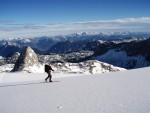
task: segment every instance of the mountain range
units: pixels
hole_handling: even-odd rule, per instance
[[[57,73],[72,73],[89,74],[102,73],[107,72],[111,72],[125,70],[125,69],[117,67],[114,66],[106,63],[95,60],[90,60],[78,63],[73,63],[65,62],[54,62],[54,60],[52,60],[53,62],[54,63],[44,62],[45,63],[39,62],[39,60],[36,53],[28,46],[26,47],[24,47],[23,50],[16,61],[15,64],[10,65],[10,64],[5,65],[1,66],[0,72],[20,72],[37,73],[44,73],[44,65],[46,64],[50,64]],[[42,60],[40,61],[46,61],[44,60],[46,59]]]
[[[0,40],[0,65],[12,63],[15,64],[15,63],[24,47],[26,46],[30,46],[35,52],[38,56],[38,58],[41,63],[50,62],[63,62],[78,63],[89,60],[97,60],[105,62],[113,65],[116,66],[128,69],[132,69],[136,68],[145,67],[150,65],[150,50],[147,48],[150,48],[150,33],[134,32],[118,32],[114,33],[96,33],[92,34],[88,33],[76,33],[68,35],[62,36],[63,35],[50,37],[42,36],[44,37],[24,38],[10,39],[4,40]]]

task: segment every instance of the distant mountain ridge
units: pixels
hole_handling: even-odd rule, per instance
[[[100,40],[105,41],[123,41],[128,40],[143,39],[148,38],[150,37],[150,33],[146,32],[124,32],[100,33],[89,33],[84,32],[80,33],[77,33],[65,35],[53,36],[44,36],[40,37],[26,38],[6,39],[0,40],[0,56],[5,56],[5,57],[10,54],[12,54],[7,50],[3,48],[9,48],[9,46],[13,46],[13,51],[16,52],[21,52],[22,50],[22,46],[29,46],[35,50],[38,54],[45,54],[45,51],[47,54],[47,51],[51,51],[51,49],[55,47],[56,44],[61,43],[59,44],[69,42],[73,44],[75,43],[77,44],[80,42],[84,43],[96,41]],[[7,51],[7,54],[4,52]],[[10,50],[12,50],[11,48]]]
[[[125,68],[130,69],[148,66],[150,65],[150,50],[147,48],[150,48],[150,33],[130,32],[126,32],[106,33],[108,34],[102,33],[96,33],[92,34],[86,33],[82,32],[84,33],[76,33],[68,35],[62,36],[49,37],[43,36],[45,37],[40,37],[24,39],[18,38],[20,39],[2,40],[0,42],[0,56],[2,56],[2,59],[0,60],[0,64],[10,63],[10,59],[14,60],[11,62],[15,62],[18,56],[17,55],[12,56],[15,52],[21,53],[21,52],[25,46],[30,46],[35,52],[38,56],[40,62],[44,62],[48,61],[53,62],[62,62],[66,61],[68,62],[75,63],[82,62],[88,60],[97,60],[101,61],[106,62],[113,65]],[[120,55],[121,58],[126,58],[124,59],[120,59],[117,55]],[[113,54],[117,54],[115,55],[117,56],[113,55]],[[15,58],[11,58],[11,56],[13,57]],[[51,55],[56,54],[53,56]]]
[[[0,40],[0,56],[2,56],[6,57],[10,54],[13,54],[13,52],[21,52],[23,47],[25,46],[29,46],[34,49],[35,52],[39,54],[48,54],[52,52],[57,53],[59,52],[60,53],[68,52],[73,50],[74,51],[78,51],[82,49],[87,43],[87,45],[91,42],[95,42],[99,40],[106,41],[130,41],[135,40],[146,39],[150,37],[150,33],[144,32],[146,33],[140,32],[123,32],[105,33],[87,33],[84,32],[80,33],[76,33],[67,35],[53,36],[48,37],[46,36],[41,37],[25,38],[7,39]],[[62,50],[58,50],[57,48],[62,45],[63,45],[66,44],[65,47],[62,48]],[[69,47],[70,49],[70,50],[68,49]],[[74,46],[69,46],[72,45]],[[77,48],[76,46],[77,44]]]

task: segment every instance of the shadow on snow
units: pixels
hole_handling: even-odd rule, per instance
[[[37,82],[25,83],[12,84],[0,85],[0,87],[7,87],[20,86],[30,85],[39,84],[51,83],[56,82],[60,82],[58,81],[55,81],[51,82]]]

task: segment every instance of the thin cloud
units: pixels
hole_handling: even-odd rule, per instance
[[[5,21],[0,21],[0,23],[3,23],[8,24],[6,25],[0,26],[1,37],[3,36],[7,37],[6,36],[13,34],[15,34],[15,37],[22,35],[24,38],[24,34],[30,34],[30,36],[37,36],[41,34],[42,35],[54,35],[65,34],[75,32],[86,32],[86,31],[90,32],[97,31],[101,32],[108,31],[146,31],[150,31],[150,17],[143,17],[139,18],[128,18],[109,20],[101,20],[95,21],[79,22],[64,24],[57,23],[55,24],[31,24],[33,23],[27,24],[21,24],[13,22]],[[8,25],[9,23],[11,25]]]
[[[8,24],[16,22],[13,20],[0,20],[0,24],[2,25],[3,24]]]
[[[58,30],[71,30],[86,29],[101,29],[99,30],[104,29],[115,29],[130,28],[132,29],[130,30],[135,30],[131,28],[142,28],[141,29],[145,27],[148,28],[146,27],[150,27],[150,17],[143,17],[141,18],[127,18],[123,19],[109,20],[105,20],[93,21],[83,22],[79,22],[68,24],[63,24],[53,25],[49,25],[49,28],[53,28],[55,31],[55,29]]]
[[[26,25],[21,28],[26,29],[43,29],[47,28],[47,26],[41,25]]]
[[[136,22],[141,23],[150,23],[150,17],[144,17],[140,18],[128,18],[122,19],[118,19],[114,20],[117,22],[124,23],[138,23]]]
[[[4,26],[4,25],[0,27],[0,31],[4,31],[8,32],[13,31],[11,32],[16,31],[20,31],[27,30],[31,30],[44,29],[48,27],[43,25],[39,25],[29,24],[31,25],[27,24],[9,24],[11,25],[7,24],[7,26]]]

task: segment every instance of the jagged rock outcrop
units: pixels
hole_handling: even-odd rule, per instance
[[[116,67],[114,66],[106,63],[95,60],[89,60],[87,61],[86,61],[78,63],[71,63],[67,62],[59,63],[55,63],[51,64],[54,70],[59,73],[73,73],[88,74],[97,74],[101,73],[112,72],[125,70],[127,69]]]
[[[38,58],[35,52],[28,46],[26,47],[24,47],[24,48],[16,62],[14,67],[12,71],[13,72],[17,71],[32,72],[36,72],[41,68],[41,64],[39,63]]]
[[[6,63],[9,64],[15,64],[15,63],[19,57],[20,55],[20,53],[19,52],[15,52],[6,57]]]

